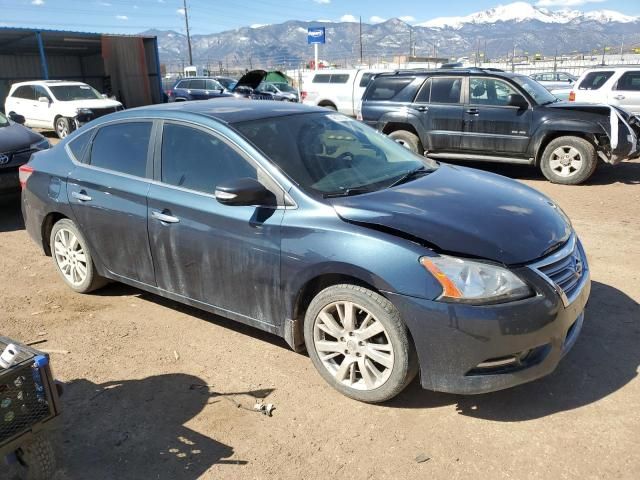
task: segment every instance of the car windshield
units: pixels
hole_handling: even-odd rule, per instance
[[[2,112],[0,112],[0,128],[3,127],[5,127],[9,125],[9,122]]]
[[[283,92],[295,92],[295,89],[286,83],[282,82],[277,82],[279,83],[273,83],[274,86],[279,90]]]
[[[89,99],[100,99],[103,97],[97,91],[88,85],[63,85],[61,86],[51,86],[49,87],[55,98],[60,101],[88,100]]]
[[[414,172],[427,172],[437,168],[436,162],[414,154],[397,143],[371,128],[344,115],[333,113],[309,113],[260,119],[236,124],[235,128],[258,148],[286,174],[303,189],[312,193],[328,196],[357,194],[382,189],[404,180],[408,181]]]
[[[512,79],[521,86],[538,104],[542,105],[555,102],[558,99],[553,95],[541,84],[529,77],[522,75],[516,75]]]

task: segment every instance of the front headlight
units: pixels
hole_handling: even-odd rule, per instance
[[[78,108],[76,111],[77,114],[86,114],[90,115],[93,113],[91,109],[87,108]]]
[[[30,145],[30,150],[45,150],[50,148],[50,144],[48,140],[49,139],[43,138],[37,142]]]
[[[477,304],[492,303],[498,303],[517,300],[533,295],[532,289],[513,273],[505,268],[494,265],[444,255],[436,257],[420,257],[420,263],[433,275],[443,288],[443,292],[439,299],[445,301]]]

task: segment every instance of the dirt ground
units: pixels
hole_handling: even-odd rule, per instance
[[[60,468],[55,479],[177,479],[304,478],[565,479],[640,478],[640,272],[640,162],[630,162],[614,167],[602,166],[587,186],[569,187],[549,184],[533,169],[521,167],[483,167],[511,176],[552,196],[570,216],[585,245],[592,269],[593,287],[583,332],[574,348],[550,377],[506,391],[467,397],[422,391],[416,381],[393,402],[378,407],[346,399],[323,382],[306,356],[292,352],[280,338],[116,283],[92,295],[79,295],[66,288],[56,274],[51,259],[40,255],[23,228],[18,198],[5,199],[0,206],[0,333],[22,341],[47,339],[41,348],[68,352],[51,354],[56,376],[66,383],[62,426],[54,436]],[[251,411],[257,397],[277,406],[272,418]]]

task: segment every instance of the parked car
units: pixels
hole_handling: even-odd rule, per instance
[[[549,90],[560,89],[570,87],[577,81],[577,77],[566,72],[544,72],[530,75],[531,78],[537,81],[542,85]]]
[[[527,76],[488,69],[471,69],[407,70],[377,75],[364,93],[360,118],[416,153],[425,153],[433,159],[502,162],[538,166],[549,181],[564,184],[579,184],[587,180],[595,170],[599,159],[612,164],[640,156],[637,138],[640,133],[640,121],[623,110],[600,106],[561,102],[537,82]]]
[[[244,74],[237,82],[232,91],[237,98],[243,98],[257,100],[273,100],[280,101],[289,100],[288,96],[281,96],[276,89],[264,88],[269,77],[279,79],[282,83],[286,83],[286,76],[282,73],[278,71],[269,72],[264,70],[259,69],[257,70],[252,70]]]
[[[20,188],[18,173],[18,168],[22,165],[26,164],[32,153],[49,148],[50,146],[49,141],[41,135],[19,124],[24,122],[24,118],[14,113],[10,114],[9,118],[0,112],[0,194],[19,192]]]
[[[636,115],[640,115],[640,68],[626,67],[604,67],[585,71],[578,80],[569,97],[569,101],[582,102],[601,103],[623,108]]]
[[[261,93],[268,93],[273,95],[273,100],[278,100],[294,102],[299,102],[299,97],[298,90],[291,86],[285,82],[263,82],[258,86],[257,91]]]
[[[371,79],[378,73],[368,69],[348,69],[346,70],[324,70],[314,73],[310,82],[305,82],[303,91],[301,95],[304,103],[308,105],[315,105],[338,111],[343,114],[356,117],[357,109],[364,92]]]
[[[306,348],[321,377],[343,394],[367,402],[387,401],[405,388],[418,371],[423,388],[456,393],[481,393],[509,387],[550,374],[574,343],[582,325],[591,283],[587,258],[568,218],[552,200],[519,182],[482,171],[444,164],[414,154],[355,119],[317,107],[225,99],[137,108],[98,121],[66,139],[50,151],[36,153],[21,171],[25,185],[22,202],[26,228],[33,239],[53,261],[63,281],[76,292],[88,293],[112,279],[280,335],[296,350]]]
[[[42,80],[16,83],[12,85],[5,101],[5,113],[14,112],[24,117],[26,127],[55,130],[59,138],[65,138],[69,133],[92,120],[111,113],[125,109],[121,103],[101,94],[92,87],[84,83],[58,80]]]
[[[202,77],[200,78],[187,78],[178,80],[172,88],[167,93],[169,102],[175,102],[197,100],[205,100],[215,98],[228,97],[233,96],[224,86],[217,81],[211,78]]]
[[[569,101],[570,93],[571,95],[572,88],[560,88],[558,89],[551,89],[549,90],[551,94],[555,96],[558,100],[563,101]]]

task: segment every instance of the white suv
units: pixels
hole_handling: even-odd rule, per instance
[[[5,111],[7,115],[12,112],[24,116],[26,126],[34,128],[52,129],[56,131],[58,137],[63,138],[75,129],[93,119],[123,109],[121,102],[106,98],[86,83],[78,82],[50,80],[17,83],[12,85],[5,101]]]
[[[596,103],[602,103],[621,107],[636,115],[640,115],[640,68],[622,67],[601,67],[594,69],[590,69],[584,72],[577,81],[569,95],[569,101]]]

